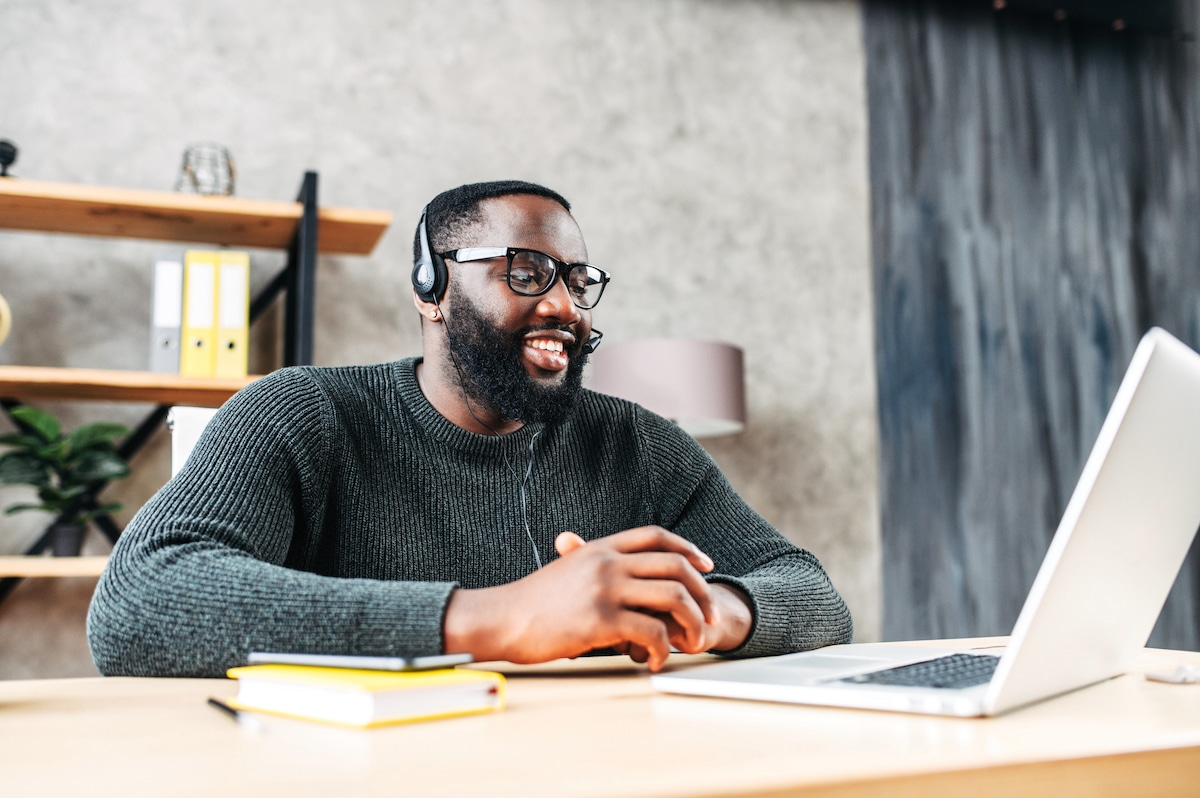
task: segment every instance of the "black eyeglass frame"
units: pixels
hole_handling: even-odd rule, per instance
[[[611,277],[607,271],[588,263],[567,263],[537,249],[517,247],[468,247],[439,253],[439,257],[462,263],[505,257],[507,261],[506,282],[511,291],[521,296],[540,296],[549,292],[561,277],[574,304],[581,309],[592,309],[597,306]],[[555,265],[555,274],[545,287],[535,293],[528,293],[517,289],[512,282],[512,268],[514,256],[523,252],[533,253],[547,259]],[[581,304],[576,294],[570,291],[570,285],[567,279],[572,271],[583,268],[590,285],[598,284],[600,288],[594,302],[589,305]]]

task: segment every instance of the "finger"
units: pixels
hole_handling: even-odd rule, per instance
[[[624,607],[656,615],[660,622],[669,617],[681,630],[690,647],[702,644],[705,625],[702,613],[689,592],[680,583],[669,580],[633,580],[622,593],[621,602]]]
[[[636,645],[629,645],[628,655],[634,662],[641,663],[647,662],[650,653],[643,647]]]
[[[677,553],[687,558],[693,567],[702,572],[713,571],[714,564],[710,557],[699,549],[696,545],[682,537],[659,526],[644,526],[620,532],[603,539],[605,543],[624,553],[656,551]]]
[[[645,552],[629,556],[626,562],[629,575],[642,579],[668,580],[680,583],[686,589],[698,606],[705,620],[711,624],[719,624],[719,612],[711,587],[686,559],[676,553]]]
[[[668,638],[671,645],[681,653],[691,654],[702,653],[712,648],[713,644],[710,633],[714,630],[711,626],[707,626],[702,629],[699,639],[692,641],[688,640],[684,630],[670,618],[664,618],[668,631]]]
[[[646,659],[652,671],[659,671],[670,653],[670,644],[668,639],[666,625],[660,620],[642,612],[628,610],[621,613],[615,623],[618,632],[623,639],[630,642],[632,652],[636,647],[646,654]]]
[[[571,552],[585,545],[586,541],[577,534],[569,531],[564,531],[557,536],[554,543],[557,553],[561,556],[565,556]]]

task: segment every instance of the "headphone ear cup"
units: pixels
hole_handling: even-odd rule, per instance
[[[419,297],[426,302],[436,302],[442,297],[448,282],[448,273],[443,259],[431,251],[426,226],[427,208],[423,210],[419,228],[420,254],[413,268],[411,278],[414,289]]]
[[[433,255],[431,258],[418,260],[413,268],[413,287],[420,298],[427,302],[435,302],[442,298],[446,282],[444,276],[446,267],[443,259]]]
[[[431,297],[430,301],[437,301],[443,298],[448,284],[448,272],[444,259],[435,253],[431,253],[430,259],[432,264],[431,268],[432,274],[432,285],[429,292]]]
[[[412,274],[412,283],[414,290],[421,299],[427,302],[432,301],[429,295],[429,291],[432,287],[431,272],[430,264],[423,260],[419,260],[414,266]]]

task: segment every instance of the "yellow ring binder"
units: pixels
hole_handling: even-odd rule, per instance
[[[2,344],[7,337],[11,329],[12,321],[12,315],[10,307],[2,295],[0,295],[0,344]]]

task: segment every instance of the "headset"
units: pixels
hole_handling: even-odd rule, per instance
[[[419,227],[419,240],[420,252],[412,271],[412,284],[417,294],[423,301],[437,303],[443,295],[448,283],[448,271],[445,265],[444,259],[432,252],[428,238],[426,222],[428,206],[423,209]]]
[[[426,222],[428,210],[427,206],[423,209],[418,230],[420,252],[412,271],[411,279],[414,290],[422,301],[438,304],[445,292],[450,277],[443,258],[432,251],[429,241]],[[594,330],[582,348],[582,352],[591,355],[599,345],[603,336],[602,331]]]

